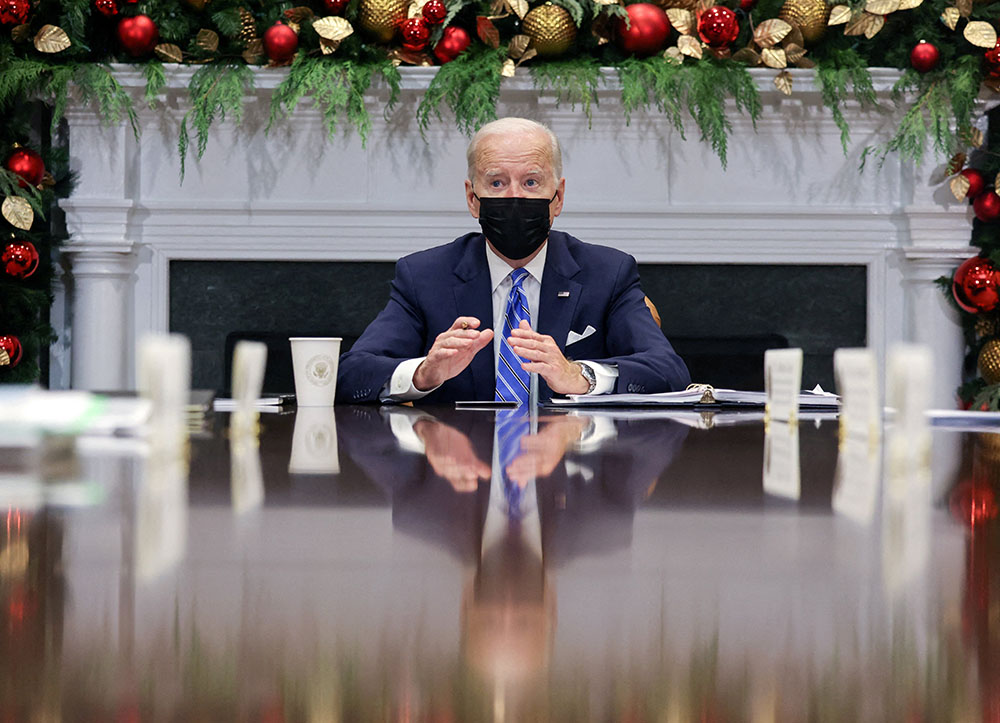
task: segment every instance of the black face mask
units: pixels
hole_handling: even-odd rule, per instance
[[[509,197],[475,197],[480,202],[479,221],[484,234],[500,254],[510,259],[515,260],[526,258],[536,251],[547,238],[550,228],[549,205],[555,198],[555,194],[552,199]]]

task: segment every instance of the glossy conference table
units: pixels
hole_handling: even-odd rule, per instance
[[[0,468],[10,480],[19,468],[49,479],[41,502],[4,490],[4,529],[0,535],[0,720],[677,721],[914,721],[995,720],[1000,713],[1000,558],[993,487],[1000,482],[1000,434],[934,430],[929,468],[886,478],[879,444],[838,441],[837,420],[803,421],[795,430],[750,419],[694,418],[682,423],[658,415],[546,414],[531,422],[504,480],[494,473],[494,412],[340,407],[333,411],[262,415],[259,441],[228,432],[229,415],[219,414],[191,442],[187,461],[117,440],[80,440],[77,453],[50,464],[26,452],[7,454]],[[497,513],[514,509],[507,492],[516,486],[522,493],[514,519]]]

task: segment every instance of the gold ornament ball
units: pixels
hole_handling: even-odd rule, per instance
[[[363,30],[374,39],[382,44],[391,41],[398,25],[406,19],[409,0],[362,0],[359,7],[358,23]]]
[[[990,385],[1000,383],[1000,339],[995,338],[987,341],[982,347],[978,357],[978,365],[983,378]]]
[[[800,29],[807,46],[814,44],[821,39],[826,30],[831,8],[824,0],[788,0],[780,10],[778,17],[787,22],[797,25]]]
[[[522,26],[522,31],[531,38],[531,45],[537,52],[540,57],[553,57],[560,56],[568,50],[576,38],[576,27],[569,13],[565,8],[547,3],[533,9],[525,15]]]

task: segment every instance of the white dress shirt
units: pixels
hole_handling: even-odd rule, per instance
[[[491,277],[494,327],[494,368],[501,348],[502,324],[495,321],[503,319],[508,296],[513,283],[510,275],[513,269],[485,243],[487,261]],[[400,362],[380,396],[380,401],[409,401],[421,398],[435,390],[419,391],[413,384],[413,377],[417,368],[427,357],[420,357]],[[539,310],[541,283],[547,252],[547,241],[535,257],[524,267],[528,274],[522,282],[522,288],[528,303],[532,329],[536,329]],[[588,361],[577,360],[594,370],[597,384],[592,394],[605,394],[613,391],[618,374],[617,367]],[[531,373],[531,400],[537,402],[537,374]],[[480,320],[483,329],[487,320]]]

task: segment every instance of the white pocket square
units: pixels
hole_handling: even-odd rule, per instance
[[[595,333],[596,329],[589,324],[581,334],[570,330],[566,342],[566,346],[571,345]]]

